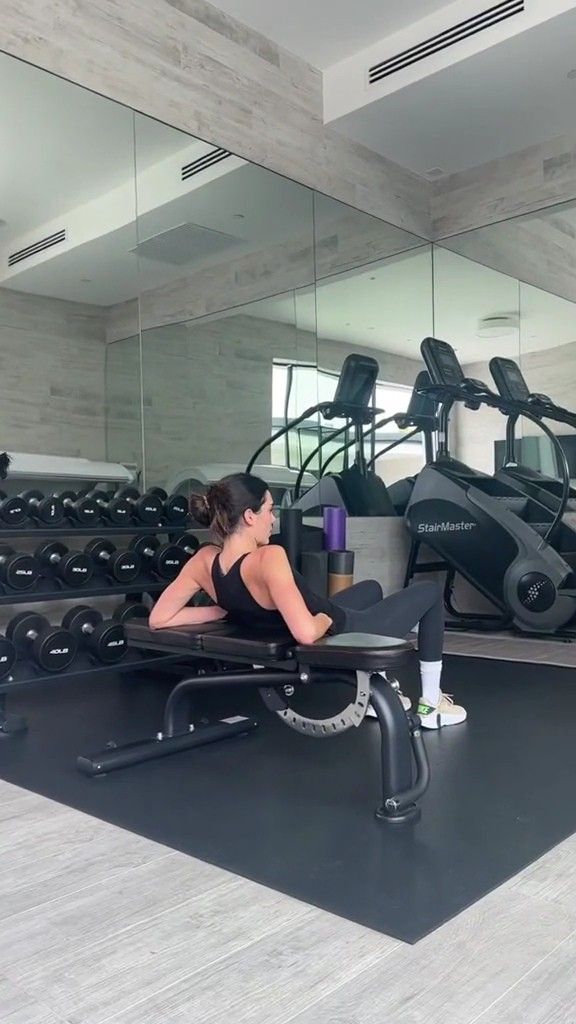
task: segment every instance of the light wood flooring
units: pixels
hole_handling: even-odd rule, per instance
[[[568,642],[543,638],[530,638],[511,633],[485,633],[446,631],[443,652],[453,655],[537,664],[544,664],[571,668],[576,666],[576,641]]]
[[[5,1024],[219,1024],[473,1024],[574,1024],[576,1017],[576,835],[415,946],[409,946],[19,788],[0,781],[0,882],[2,927],[0,934],[0,1020]]]

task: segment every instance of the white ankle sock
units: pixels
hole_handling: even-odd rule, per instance
[[[426,661],[420,661],[420,672],[422,688],[422,699],[424,703],[433,707],[437,706],[440,696],[440,682],[442,667],[442,660],[434,662]]]

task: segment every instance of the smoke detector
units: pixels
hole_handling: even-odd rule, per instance
[[[510,313],[483,317],[479,320],[477,331],[479,337],[499,337],[516,333],[519,328],[519,315]]]

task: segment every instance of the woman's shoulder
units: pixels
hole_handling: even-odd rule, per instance
[[[204,568],[210,568],[216,556],[221,553],[221,548],[215,544],[204,544],[192,557],[187,564],[189,567]]]

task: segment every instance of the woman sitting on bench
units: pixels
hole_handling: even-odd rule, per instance
[[[229,476],[210,486],[205,494],[191,496],[191,508],[197,523],[210,528],[220,544],[203,546],[186,564],[175,581],[163,592],[151,612],[149,624],[152,629],[193,625],[225,618],[247,628],[285,626],[298,643],[311,644],[328,633],[358,632],[404,638],[417,623],[422,695],[417,711],[424,727],[431,728],[460,723],[466,719],[466,711],[440,690],[444,617],[441,593],[437,585],[430,581],[418,582],[385,598],[379,584],[372,580],[362,581],[328,599],[314,593],[300,574],[293,571],[283,548],[269,543],[275,520],[272,497],[265,482],[256,476],[240,473]],[[200,591],[205,592],[216,604],[211,607],[188,607],[188,601]],[[411,701],[402,695],[403,705],[408,709]]]

